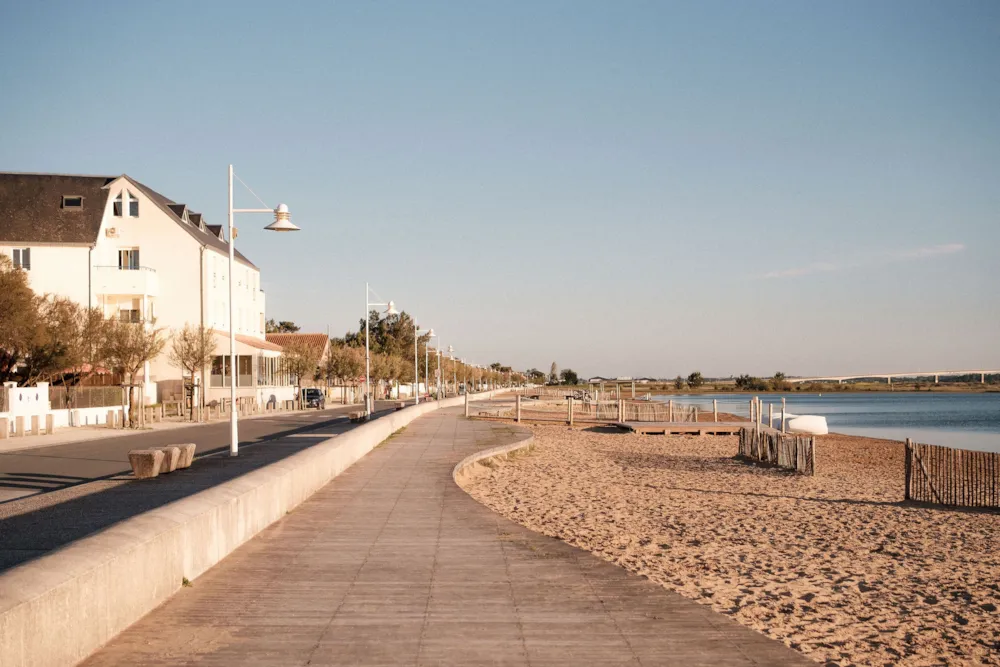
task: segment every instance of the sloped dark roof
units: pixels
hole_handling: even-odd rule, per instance
[[[228,245],[221,233],[214,233],[200,227],[201,215],[188,213],[188,220],[184,220],[185,204],[179,204],[126,175],[119,177],[0,172],[0,242],[25,243],[69,243],[92,244],[96,242],[108,193],[103,187],[120,177],[125,178],[198,241],[228,256]],[[83,196],[83,206],[79,209],[62,209],[62,196]],[[258,268],[237,250],[235,256],[237,260],[253,268]],[[191,225],[191,215],[198,215],[198,221]]]
[[[200,242],[216,249],[223,254],[228,255],[228,244],[224,239],[185,221],[171,207],[182,206],[172,200],[130,177],[126,176],[129,180],[166,213],[171,216],[190,234]],[[235,259],[253,268],[257,268],[252,262],[237,250],[235,250]]]
[[[207,230],[211,233],[217,236],[219,238],[223,240],[224,236],[222,232],[223,225],[214,225],[208,224],[210,225],[206,225]]]
[[[188,216],[189,221],[193,224],[197,226],[201,226],[202,222],[202,214],[189,211]]]
[[[102,188],[117,177],[45,174],[0,173],[0,242],[35,243],[94,244],[99,231],[108,193]],[[62,196],[83,196],[83,206],[78,209],[62,209]]]

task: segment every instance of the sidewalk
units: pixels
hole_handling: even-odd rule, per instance
[[[139,429],[111,429],[99,426],[58,427],[53,435],[46,434],[34,436],[15,437],[11,436],[5,439],[0,439],[0,453],[21,451],[29,449],[118,437],[220,423],[228,423],[229,417],[198,422],[185,421],[177,417],[170,417],[165,421],[147,423],[146,427]],[[253,419],[270,418],[304,413],[317,412],[312,408],[301,410],[277,411],[238,417],[240,422]],[[330,404],[328,409],[355,407],[361,409],[363,404],[350,405]]]
[[[781,644],[592,555],[507,521],[473,500],[451,480],[455,463],[471,453],[520,439],[514,426],[462,419],[458,408],[423,416],[347,470],[284,519],[276,523],[82,663],[90,667],[109,665],[499,665],[814,665]]]

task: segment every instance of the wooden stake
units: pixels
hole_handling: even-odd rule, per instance
[[[713,399],[713,410],[714,422],[718,422],[718,410],[717,399]]]
[[[516,397],[516,422],[519,423],[521,422],[521,399],[522,397],[519,393]]]

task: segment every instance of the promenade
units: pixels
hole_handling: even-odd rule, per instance
[[[465,420],[460,409],[444,409],[424,416],[368,454],[284,518],[268,528],[85,661],[85,665],[450,665],[814,665],[789,649],[708,609],[562,542],[539,535],[490,512],[454,484],[451,474],[456,463],[471,453],[522,439],[525,433],[510,425]]]

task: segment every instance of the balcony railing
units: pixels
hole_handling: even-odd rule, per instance
[[[98,294],[119,295],[137,295],[158,296],[159,283],[156,270],[150,267],[121,268],[117,266],[96,266],[94,271],[95,289]]]

